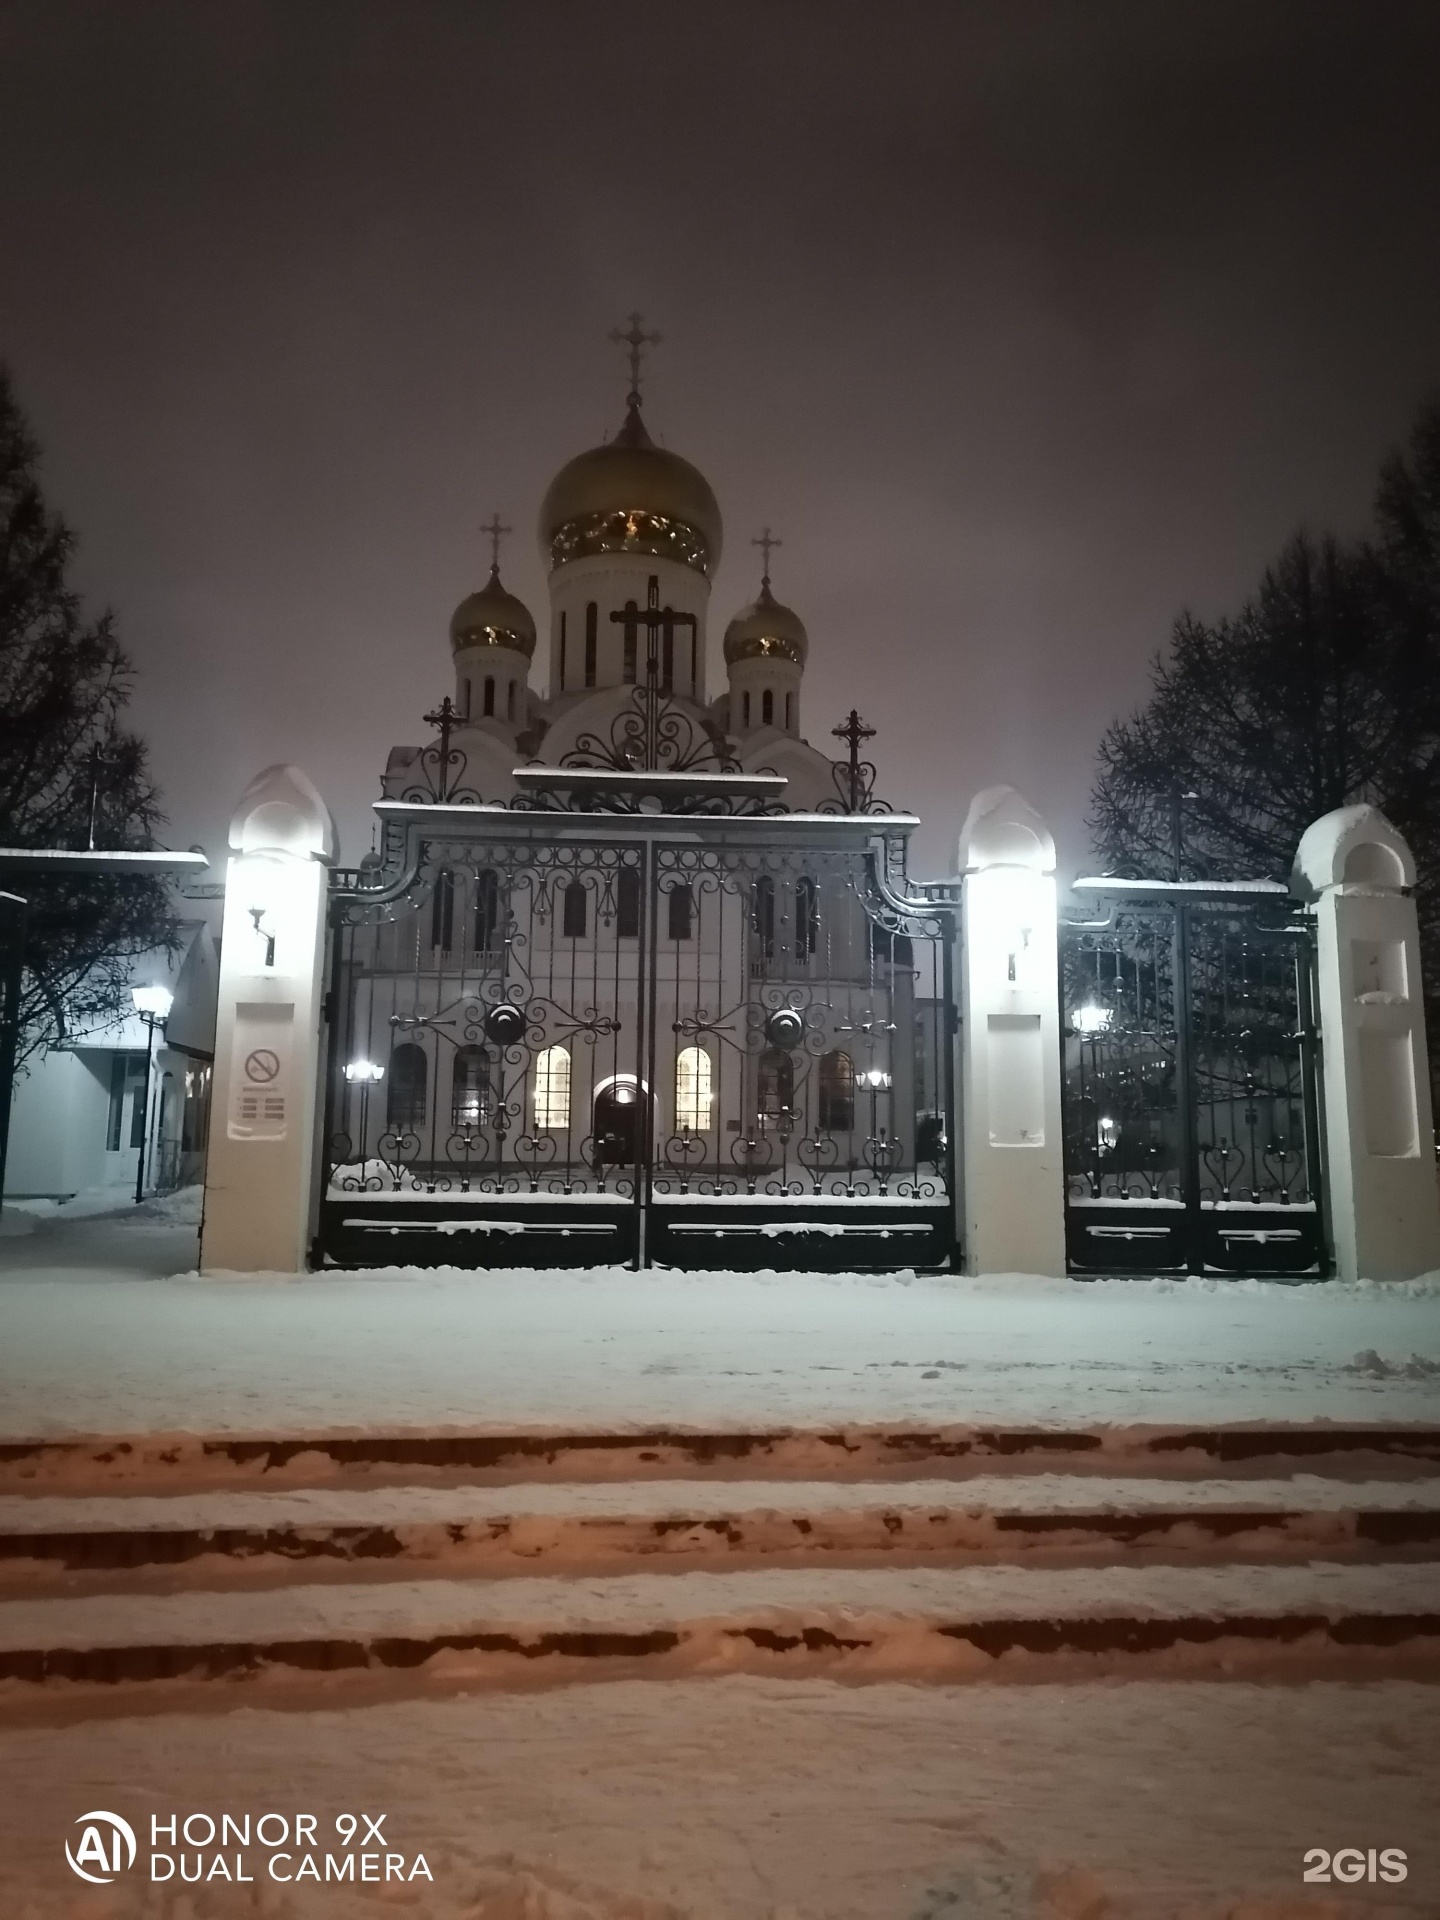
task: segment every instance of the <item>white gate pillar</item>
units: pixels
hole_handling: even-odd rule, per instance
[[[202,1271],[302,1271],[312,1226],[314,1156],[319,1119],[321,1000],[327,890],[326,865],[335,858],[335,828],[324,802],[303,771],[280,765],[258,774],[244,793],[231,824],[221,951],[214,1078],[200,1257]]]
[[[1440,1267],[1440,1220],[1416,908],[1407,890],[1415,883],[1415,863],[1405,840],[1376,808],[1357,804],[1331,812],[1307,828],[1296,855],[1293,889],[1312,905],[1317,924],[1317,965],[1330,1218],[1337,1272],[1343,1279],[1406,1279]]]
[[[1054,841],[1043,821],[1013,788],[983,790],[972,803],[959,842],[963,911],[962,986],[962,1179],[966,1272],[1021,1272],[1060,1277],[1065,1273],[1064,1201]]]

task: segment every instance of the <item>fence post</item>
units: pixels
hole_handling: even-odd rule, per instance
[[[962,1005],[962,1151],[966,1271],[1065,1275],[1065,1258],[1055,853],[1053,839],[1040,816],[1010,787],[983,790],[972,803],[959,842],[963,910]]]
[[[1415,863],[1405,840],[1376,808],[1359,804],[1332,811],[1308,827],[1297,850],[1292,886],[1310,904],[1317,923],[1317,995],[1321,1042],[1330,1221],[1337,1272],[1342,1279],[1406,1279],[1440,1267],[1440,1217],[1415,903],[1407,891],[1415,882]]]
[[[232,818],[222,936],[210,1140],[206,1159],[201,1271],[301,1271],[304,1267],[312,1227],[314,1157],[319,1111],[322,977],[327,895],[326,865],[335,858],[335,830],[327,808],[306,774],[291,766],[274,766],[255,776]]]

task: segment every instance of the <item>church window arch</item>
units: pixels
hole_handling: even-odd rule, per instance
[[[667,933],[671,940],[688,940],[692,938],[693,898],[689,885],[677,880],[669,886],[667,903],[668,915]]]
[[[567,647],[567,614],[562,611],[559,617],[559,691],[563,693],[566,687]]]
[[[584,684],[588,689],[597,685],[598,611],[598,605],[594,600],[586,604],[586,614]]]
[[[762,724],[767,725],[773,724],[774,712],[774,697],[773,690],[766,688],[762,696]]]
[[[742,724],[747,730],[751,723],[751,694],[747,689],[742,696]]]
[[[451,1124],[454,1130],[489,1125],[493,1119],[493,1097],[490,1056],[484,1046],[469,1044],[457,1049],[452,1070]]]
[[[637,938],[640,931],[641,886],[639,871],[633,867],[622,867],[618,875],[617,882],[617,936],[621,938]]]
[[[507,684],[506,707],[506,715],[508,720],[513,720],[515,716],[516,692],[516,683],[512,678]]]
[[[483,715],[487,717],[493,717],[495,709],[495,681],[493,676],[486,676],[484,681],[483,700]]]
[[[562,913],[562,936],[566,938],[584,938],[587,930],[587,894],[583,881],[576,879],[569,883],[564,890]]]
[[[854,1128],[854,1067],[850,1055],[842,1050],[832,1050],[823,1055],[819,1063],[818,1124],[822,1131],[849,1132]]]
[[[403,1042],[392,1048],[387,1075],[386,1107],[387,1127],[398,1133],[413,1131],[424,1125],[427,1112],[427,1063],[424,1048],[413,1042]]]
[[[442,867],[436,875],[432,895],[430,941],[431,947],[448,955],[453,947],[455,875],[451,869]]]
[[[712,1065],[709,1055],[701,1047],[689,1047],[678,1052],[676,1067],[676,1128],[688,1127],[691,1132],[704,1133],[711,1129],[713,1103],[712,1080]]]
[[[785,727],[787,731],[792,730],[793,694],[788,691],[785,696]]]
[[[755,880],[752,898],[752,912],[753,930],[760,955],[767,961],[773,959],[775,948],[775,885],[771,875],[762,874]]]
[[[474,914],[474,947],[478,954],[492,953],[500,947],[502,933],[499,876],[495,869],[485,868],[476,876]]]
[[[564,1130],[570,1126],[571,1086],[571,1055],[566,1047],[555,1045],[542,1050],[536,1058],[533,1091],[534,1123],[537,1130]]]
[[[816,881],[811,876],[802,876],[795,885],[795,904],[794,955],[798,962],[808,962],[817,949],[819,936],[819,893]]]

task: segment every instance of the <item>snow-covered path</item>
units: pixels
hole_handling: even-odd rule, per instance
[[[808,1424],[908,1420],[943,1422],[1433,1421],[1440,1417],[1440,1280],[1395,1287],[1193,1281],[1077,1283],[1005,1275],[988,1279],[598,1272],[591,1274],[408,1272],[211,1281],[24,1270],[12,1242],[0,1291],[0,1435],[195,1430],[275,1433],[345,1428]]]
[[[346,1920],[369,1911],[423,1914],[427,1920],[1367,1920],[1432,1917],[1440,1904],[1433,1821],[1440,1738],[1432,1688],[1399,1682],[1273,1687],[1203,1682],[943,1689],[736,1677],[712,1682],[619,1682],[543,1693],[406,1701],[346,1712],[175,1714],[6,1731],[0,1738],[0,1840],[6,1913],[43,1920],[103,1913],[115,1920],[210,1920],[263,1913],[275,1920]],[[151,1812],[306,1810],[331,1832],[337,1813],[384,1814],[387,1845],[424,1854],[435,1877],[371,1905],[379,1889],[146,1885],[136,1873],[101,1896],[77,1888],[60,1851],[76,1816],[97,1806],[121,1812],[147,1835]],[[1402,1847],[1412,1866],[1402,1886],[1304,1886],[1301,1856],[1313,1847]]]

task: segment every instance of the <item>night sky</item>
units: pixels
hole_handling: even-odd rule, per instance
[[[502,555],[506,582],[545,620],[534,516],[553,470],[621,423],[625,367],[606,334],[636,306],[665,336],[647,385],[647,424],[712,480],[728,529],[710,617],[712,693],[725,621],[759,581],[752,536],[768,521],[782,537],[773,584],[810,628],[803,731],[819,745],[853,702],[877,729],[882,792],[925,816],[921,869],[938,868],[978,787],[1013,782],[1052,820],[1066,877],[1086,862],[1084,813],[1097,737],[1145,694],[1146,664],[1183,606],[1208,615],[1236,605],[1295,527],[1363,528],[1378,462],[1440,379],[1440,7],[1395,2],[924,4],[492,5],[428,1],[97,5],[0,3],[0,345],[46,450],[45,483],[82,535],[78,584],[116,611],[140,676],[134,709],[167,796],[171,841],[220,851],[232,804],[255,769],[286,758],[309,770],[337,811],[346,857],[359,858],[388,746],[425,737],[417,716],[452,685],[446,620],[486,567],[478,524],[497,508],[517,529]]]

